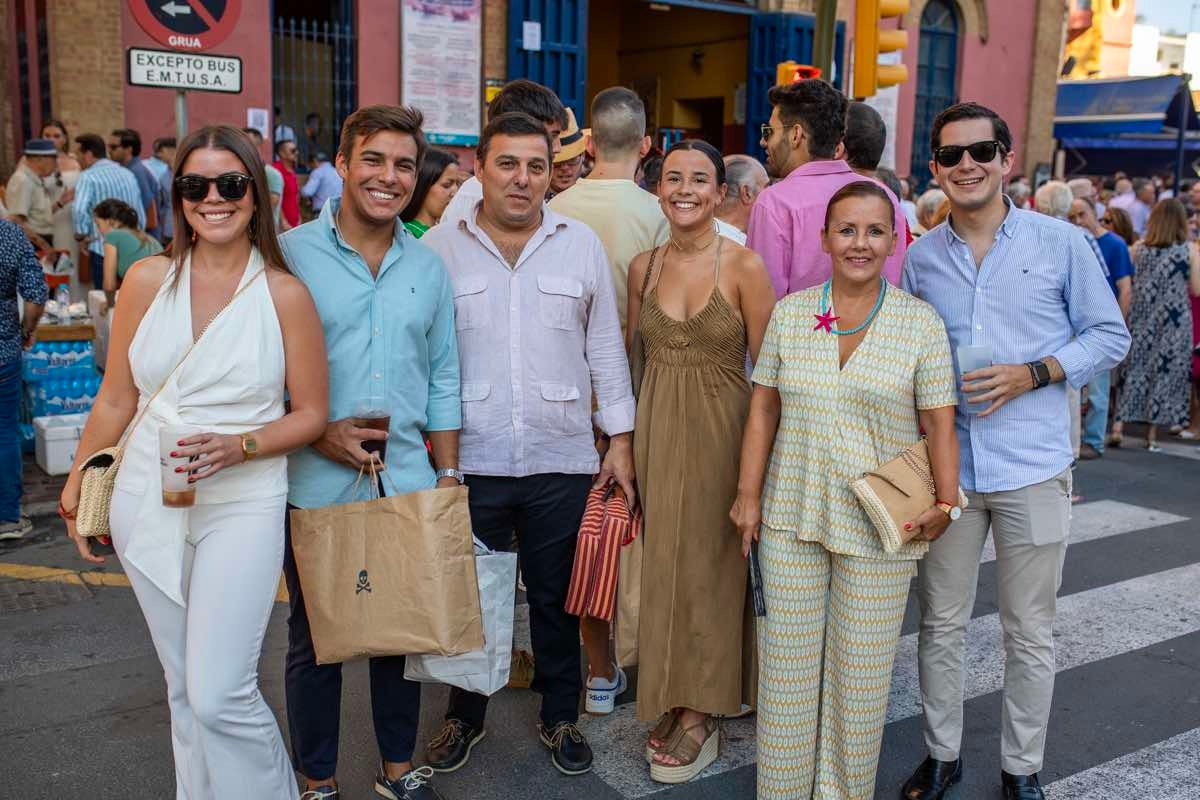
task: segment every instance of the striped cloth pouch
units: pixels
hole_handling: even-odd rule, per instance
[[[611,482],[604,486],[595,488],[590,491],[579,533],[575,558],[565,608],[568,613],[612,622],[615,610],[620,548],[633,542],[641,531],[642,517],[640,508],[633,512],[629,511],[622,488]]]

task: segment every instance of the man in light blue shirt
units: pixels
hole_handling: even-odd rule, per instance
[[[114,198],[126,203],[137,212],[140,227],[145,228],[146,217],[139,185],[133,173],[106,157],[106,145],[104,139],[95,134],[81,134],[75,138],[77,158],[84,169],[75,186],[75,196],[71,208],[75,237],[81,244],[81,254],[88,253],[95,288],[101,288],[103,276],[103,238],[97,233],[92,215],[93,208],[104,199]]]
[[[905,784],[901,795],[916,800],[938,797],[963,775],[959,756],[963,727],[963,644],[974,601],[980,555],[990,526],[997,550],[997,591],[1006,652],[1001,745],[1002,787],[1005,800],[1043,800],[1039,779],[1054,683],[1053,621],[1069,528],[1072,460],[1066,387],[1082,388],[1096,372],[1111,368],[1125,356],[1131,340],[1101,264],[1082,231],[1066,222],[1013,207],[1000,190],[1015,160],[1008,126],[992,110],[967,102],[942,111],[932,127],[933,176],[952,204],[949,219],[914,242],[908,254],[901,287],[933,305],[946,324],[963,385],[956,421],[961,453],[961,482],[969,503],[919,565],[919,595],[922,612],[919,658],[927,758]]]
[[[316,166],[310,174],[301,192],[302,196],[311,200],[313,212],[319,212],[330,199],[340,196],[342,192],[343,181],[336,169],[330,162],[327,154],[319,151],[315,156]]]
[[[461,420],[459,366],[451,283],[440,258],[409,235],[398,217],[413,193],[419,161],[426,146],[419,111],[399,106],[369,106],[348,117],[336,163],[345,183],[341,198],[326,203],[319,218],[285,233],[280,240],[292,271],[305,282],[313,296],[323,325],[330,369],[330,422],[321,440],[289,456],[289,504],[307,509],[368,498],[370,486],[353,492],[360,471],[374,456],[364,448],[386,443],[381,491],[402,493],[458,485],[458,434]],[[290,604],[286,696],[294,764],[315,796],[334,798],[341,691],[340,664],[317,665],[288,527],[284,564]],[[411,764],[419,715],[420,685],[404,678],[405,658],[401,656],[370,659],[374,729],[382,761],[375,785],[381,795],[435,800],[438,796]],[[390,415],[388,431],[371,429],[362,418],[381,410]],[[423,442],[429,438],[436,474]]]

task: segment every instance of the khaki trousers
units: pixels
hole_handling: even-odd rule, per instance
[[[1001,769],[1017,776],[1040,772],[1055,677],[1053,626],[1070,522],[1071,472],[1067,470],[1047,481],[1015,490],[982,494],[968,492],[969,506],[918,565],[919,595],[922,617],[919,635],[919,672],[924,714],[923,731],[931,757],[950,762],[959,756],[963,728],[964,638],[975,600],[979,559],[990,526],[996,551],[998,603],[1006,656],[1001,741]]]

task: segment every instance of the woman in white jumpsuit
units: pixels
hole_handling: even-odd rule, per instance
[[[258,689],[257,663],[282,568],[287,453],[318,438],[327,419],[327,367],[321,326],[307,288],[290,273],[278,247],[262,160],[244,133],[223,125],[197,130],[181,143],[173,195],[176,237],[173,254],[148,258],[132,266],[123,285],[120,309],[115,314],[105,379],[79,445],[76,463],[63,490],[60,509],[84,559],[103,561],[76,532],[73,518],[80,489],[79,461],[97,450],[114,445],[131,425],[110,514],[114,546],[139,602],[166,676],[178,799],[295,798],[298,790],[276,721]],[[179,440],[177,454],[195,458],[187,468],[195,487],[195,506],[171,509],[162,503],[158,432],[163,425],[194,425],[201,433]]]

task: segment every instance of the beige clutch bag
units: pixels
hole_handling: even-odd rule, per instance
[[[935,486],[929,461],[927,442],[923,438],[901,452],[897,457],[886,462],[850,483],[851,489],[876,528],[886,552],[894,553],[915,536],[917,531],[905,531],[903,526],[929,508],[935,501]],[[959,508],[967,508],[968,501],[960,488],[958,499]]]

